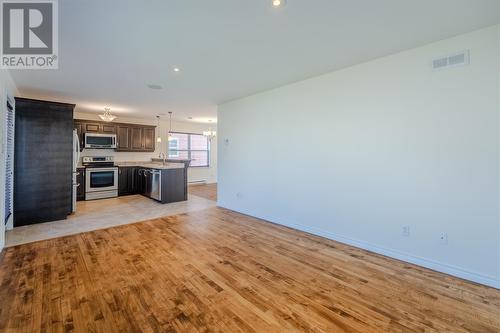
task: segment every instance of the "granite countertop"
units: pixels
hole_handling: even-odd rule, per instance
[[[186,166],[182,163],[173,163],[169,162],[165,164],[156,162],[142,162],[138,161],[140,162],[115,162],[115,165],[119,167],[125,167],[129,166],[140,167],[156,169],[178,169],[183,168]]]
[[[185,164],[180,162],[178,163],[168,162],[164,165],[162,162],[142,161],[123,161],[121,162],[115,162],[114,165],[118,167],[139,167],[155,169],[177,169],[184,168]],[[76,167],[79,169],[84,168],[86,167],[80,164]]]
[[[150,161],[121,161],[119,162],[114,162],[115,166],[122,167],[131,166],[129,167],[138,166],[144,166],[142,165],[153,163]]]

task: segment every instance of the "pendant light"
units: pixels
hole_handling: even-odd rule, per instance
[[[168,137],[168,141],[172,141],[174,139],[172,135],[172,113],[171,111],[167,112],[169,113],[169,128]]]
[[[105,107],[107,108],[104,108],[104,112],[101,116],[100,114],[99,116],[102,120],[107,122],[111,122],[117,118],[117,116],[111,114],[110,112],[110,108],[109,107]]]
[[[155,116],[157,117],[157,132],[158,134],[157,139],[157,143],[161,143],[162,142],[160,128],[160,117],[159,115]]]

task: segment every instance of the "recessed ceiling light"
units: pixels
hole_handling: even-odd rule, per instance
[[[180,72],[180,68],[176,67],[174,67],[173,70],[175,72]]]
[[[155,84],[148,84],[147,87],[154,90],[161,90],[162,88],[162,86]]]
[[[285,5],[286,4],[286,0],[272,0],[272,3],[273,7],[281,7]]]

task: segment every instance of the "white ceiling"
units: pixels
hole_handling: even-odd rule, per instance
[[[59,70],[21,70],[11,71],[22,96],[77,103],[77,110],[99,112],[106,106],[110,106],[115,114],[130,117],[152,117],[159,113],[174,112],[174,119],[183,120],[190,116],[196,121],[216,117],[216,104],[369,60],[491,25],[500,23],[500,0],[288,0],[287,6],[277,10],[270,5],[271,0],[120,0],[60,0],[59,5],[59,23],[60,31]],[[157,84],[163,86],[163,90],[150,90],[146,84]],[[172,72],[175,65],[183,69],[178,73]]]

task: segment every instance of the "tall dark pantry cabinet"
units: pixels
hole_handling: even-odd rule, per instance
[[[14,227],[63,219],[72,212],[72,179],[73,147],[73,110],[76,105],[28,99],[16,98],[15,129],[14,175]]]

